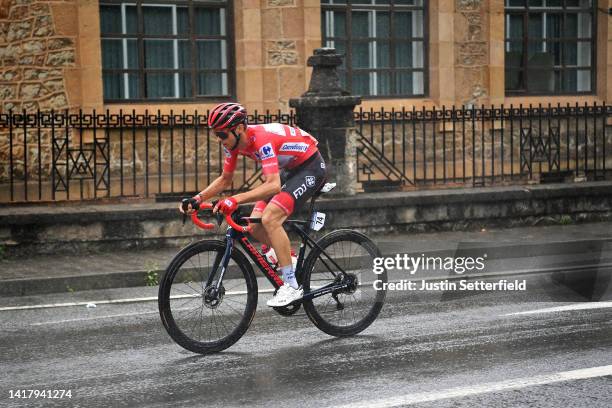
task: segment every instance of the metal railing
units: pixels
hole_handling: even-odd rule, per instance
[[[355,111],[357,138],[357,179],[363,190],[493,185],[537,182],[611,179],[612,175],[612,107],[604,104],[587,105],[525,106],[405,110]],[[87,113],[57,112],[11,112],[0,114],[0,203],[43,201],[85,200],[100,198],[178,196],[201,190],[220,173],[224,157],[221,147],[206,125],[207,115],[196,112],[164,115],[158,113]],[[233,191],[249,189],[261,180],[261,172],[257,162],[241,157],[234,178]],[[294,113],[255,113],[248,118],[252,124],[277,122],[294,125],[296,120]]]
[[[389,188],[462,185],[473,186],[519,183],[531,180],[540,182],[557,181],[571,181],[577,178],[592,180],[610,179],[612,164],[612,106],[596,104],[580,105],[487,107],[397,110],[358,111],[354,113],[358,133],[357,154],[358,180],[365,190]]]
[[[28,113],[24,111],[0,114],[0,198],[0,202],[56,201],[125,197],[155,197],[199,191],[211,182],[221,171],[224,156],[220,145],[207,126],[207,114],[181,112],[176,114],[122,112],[116,113],[46,112]],[[232,191],[248,189],[260,179],[260,168],[254,161],[242,157],[237,166]],[[249,118],[249,124],[279,122],[291,125],[296,120],[293,114],[254,112]]]

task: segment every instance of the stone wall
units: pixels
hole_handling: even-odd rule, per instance
[[[5,112],[11,109],[17,111],[24,109],[31,112],[37,109],[46,110],[54,109],[59,110],[70,107],[65,81],[65,67],[76,67],[76,36],[61,35],[54,18],[53,7],[57,2],[33,0],[3,0],[0,5],[0,94],[1,98],[0,111]]]
[[[288,102],[290,98],[298,96],[307,89],[309,71],[306,66],[306,60],[312,53],[315,48],[320,46],[320,2],[311,0],[238,0],[234,4],[236,28],[235,34],[236,46],[237,93],[240,100],[251,109],[289,111]]]
[[[67,72],[77,66],[77,45],[78,39],[76,35],[65,35],[65,27],[58,26],[67,24],[61,13],[65,7],[76,4],[76,0],[56,1],[28,0],[1,0],[0,5],[0,113],[25,111],[32,113],[38,110],[63,110],[77,107],[76,103],[70,101],[66,83]],[[38,149],[39,135],[34,128],[26,132],[13,131],[13,171],[16,178],[24,175],[24,162],[29,163],[31,176],[37,175],[40,161],[43,174],[49,174],[50,162],[50,133],[47,129],[40,132],[40,160]],[[9,173],[9,130],[3,126],[0,130],[0,179],[6,179]],[[27,133],[27,142],[24,148],[24,138]]]
[[[365,194],[349,198],[321,199],[316,209],[327,214],[324,234],[339,228],[354,228],[367,233],[416,232],[451,230],[479,230],[485,227],[511,227],[524,225],[557,224],[571,220],[575,222],[612,220],[612,182],[595,182],[570,185],[565,184],[525,187],[521,186],[472,189],[453,189],[421,192]],[[204,238],[223,233],[223,229],[205,232],[191,225],[182,225],[176,209],[176,203],[81,206],[10,208],[0,209],[0,245],[7,256],[27,256],[37,253],[83,253],[91,251],[137,248],[150,248],[180,245],[196,236]]]

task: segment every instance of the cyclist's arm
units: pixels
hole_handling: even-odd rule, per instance
[[[241,204],[253,202],[260,200],[265,200],[278,193],[281,191],[281,182],[279,172],[265,174],[265,182],[253,189],[247,192],[241,193],[234,196],[238,204]]]
[[[225,155],[223,166],[222,174],[217,178],[205,189],[198,194],[200,201],[207,201],[230,187],[232,182],[234,170],[236,169],[238,153],[236,150],[232,152],[223,147],[224,157]]]
[[[217,178],[206,188],[198,194],[200,201],[204,202],[218,195],[223,191],[229,188],[232,183],[233,173],[224,172]]]

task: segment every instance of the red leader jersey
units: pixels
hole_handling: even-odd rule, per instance
[[[297,167],[317,152],[317,140],[305,131],[299,128],[277,123],[247,126],[248,147],[244,150],[238,150],[230,151],[224,148],[225,158],[223,169],[223,173],[233,173],[236,167],[239,153],[261,162],[263,175],[278,173],[280,169],[292,169]]]

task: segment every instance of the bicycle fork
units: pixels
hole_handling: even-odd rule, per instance
[[[217,296],[220,292],[223,278],[228,266],[234,244],[232,230],[228,229],[226,233],[226,244],[224,254],[217,253],[210,273],[206,283],[206,295],[209,296],[209,289],[214,287],[214,290],[210,292],[210,296]],[[215,283],[215,277],[219,268],[221,267],[220,273],[218,278]]]

